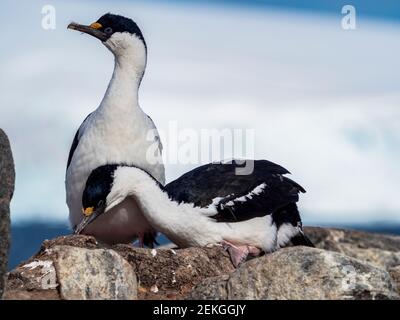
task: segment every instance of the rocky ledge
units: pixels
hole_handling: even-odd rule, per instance
[[[219,246],[203,248],[173,249],[169,248],[147,249],[136,248],[130,245],[118,245],[109,247],[99,244],[93,237],[79,236],[67,236],[45,241],[37,254],[11,271],[8,275],[4,299],[400,299],[400,237],[338,229],[310,228],[305,230],[318,248],[298,247],[290,247],[250,260],[236,269],[232,265],[226,252]]]

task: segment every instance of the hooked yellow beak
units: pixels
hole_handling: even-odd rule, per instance
[[[89,207],[84,209],[83,207],[82,210],[83,214],[87,217],[93,214],[94,210],[94,207]]]

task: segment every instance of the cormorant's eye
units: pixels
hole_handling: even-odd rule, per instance
[[[113,31],[114,30],[110,27],[108,27],[104,29],[104,32],[108,34],[111,34]]]

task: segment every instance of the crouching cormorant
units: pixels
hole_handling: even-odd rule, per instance
[[[296,204],[299,199],[299,193],[306,192],[299,184],[284,176],[288,171],[282,167],[266,160],[256,160],[254,164],[254,169],[250,175],[236,175],[239,163],[213,163],[201,166],[187,173],[164,187],[145,170],[139,167],[122,164],[103,165],[93,170],[87,181],[82,200],[83,211],[90,213],[77,228],[77,234],[97,218],[108,214],[111,209],[127,198],[133,198],[137,203],[143,215],[154,228],[164,234],[179,247],[203,246],[221,243],[229,252],[233,263],[236,267],[250,255],[258,255],[262,252],[271,252],[289,244],[314,246],[303,232],[300,215]]]

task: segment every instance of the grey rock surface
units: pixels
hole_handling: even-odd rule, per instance
[[[400,264],[399,266],[393,267],[389,269],[389,272],[392,277],[392,278],[395,283],[397,290],[397,291],[400,295]]]
[[[92,249],[79,248],[68,246],[55,246],[52,250],[57,256],[55,263],[59,285],[59,291],[62,299],[69,300],[137,300],[137,282],[136,275],[128,262],[113,250],[101,249]]]
[[[181,249],[171,248],[144,249],[126,245],[105,246],[99,243],[92,237],[82,235],[74,236],[65,236],[44,242],[38,253],[9,273],[4,299],[136,299],[249,299],[399,299],[400,266],[395,258],[398,253],[399,237],[336,229],[306,228],[306,232],[319,248],[291,247],[246,262],[238,269],[234,268],[226,251],[220,246]]]
[[[11,148],[9,141],[4,131],[0,129],[0,298],[3,296],[4,282],[7,269],[8,259],[8,255],[10,244],[10,203],[14,190],[15,172]]]
[[[386,269],[399,265],[400,265],[400,236],[381,234],[350,230],[330,228],[306,227],[305,231],[308,236],[318,248],[326,250],[339,252],[358,259],[364,261],[368,262],[378,267]]]
[[[194,288],[187,299],[285,299],[298,300],[311,299],[399,299],[398,294],[389,273],[372,265],[339,253],[307,247],[293,247],[282,249],[274,253],[248,262],[229,275],[207,280]]]
[[[89,300],[137,300],[137,279],[132,267],[124,258],[111,249],[90,249],[61,245],[46,249],[45,253],[38,256],[26,263],[21,265],[9,274],[7,285],[7,290],[4,296],[5,299],[29,299],[36,300],[40,299]]]
[[[5,299],[135,299],[180,299],[188,293],[194,285],[209,277],[230,273],[234,268],[227,253],[219,245],[211,248],[165,249],[145,249],[134,247],[130,245],[117,245],[110,247],[101,246],[93,237],[80,236],[65,236],[44,242],[40,251],[33,257],[10,272],[8,278]],[[137,276],[137,285],[133,280],[133,275]]]

